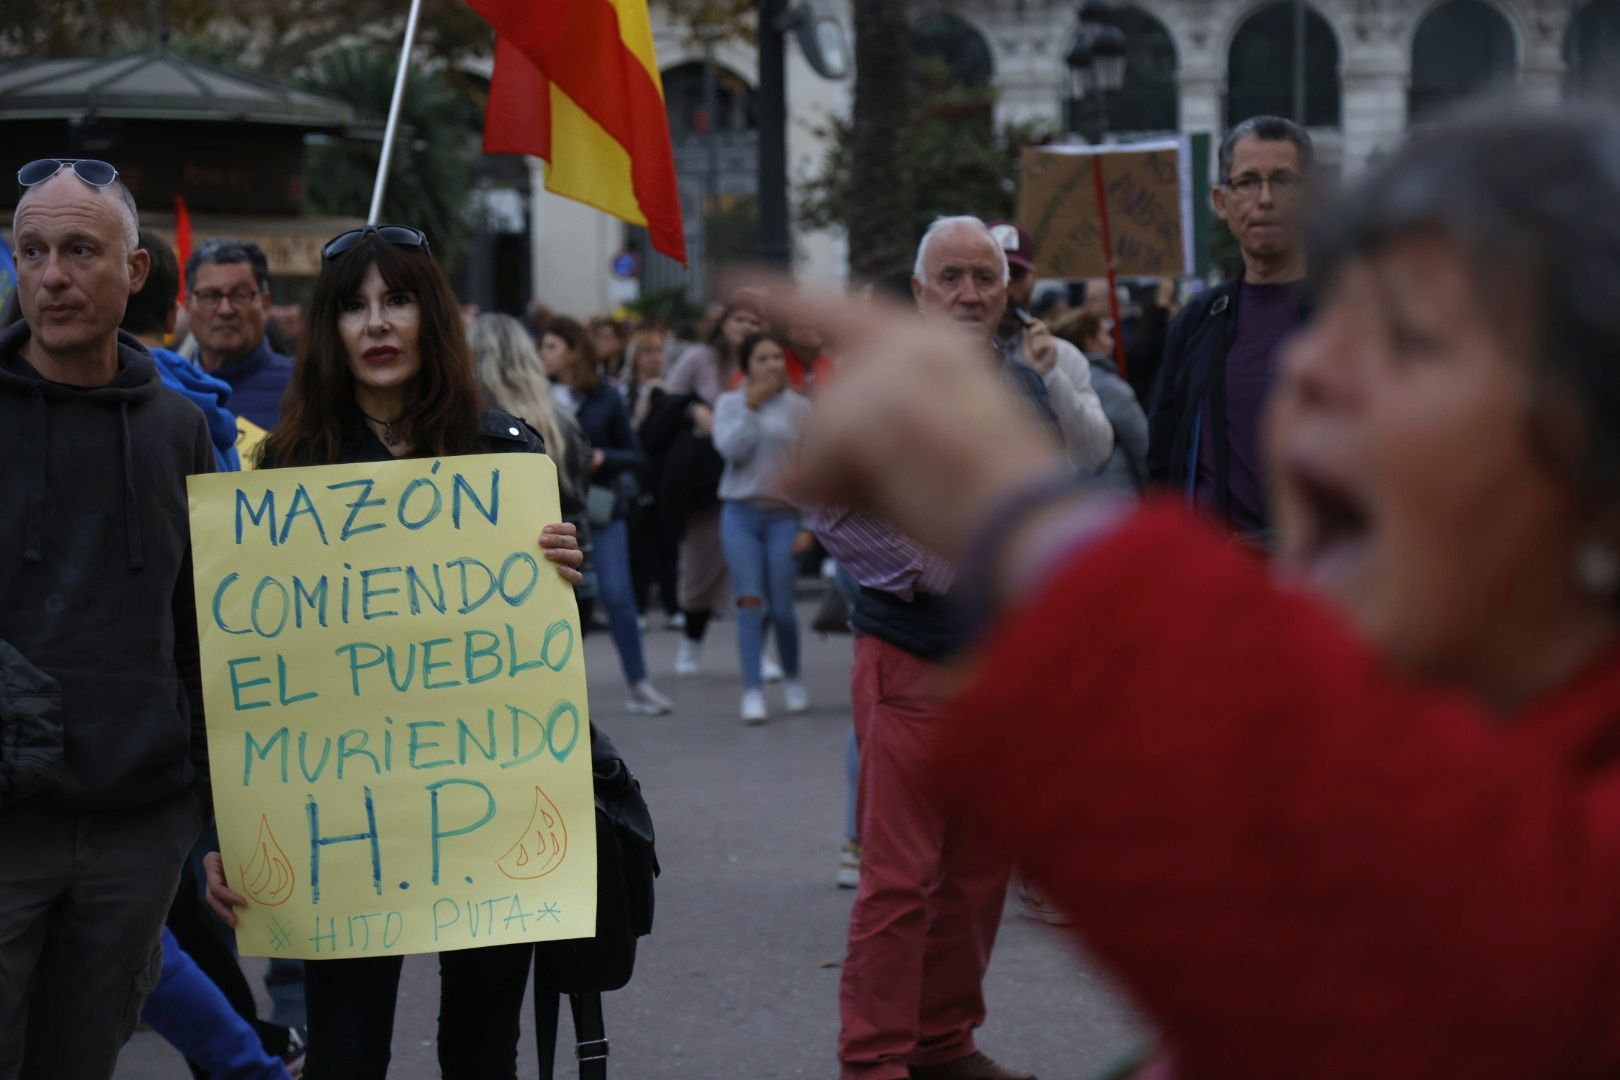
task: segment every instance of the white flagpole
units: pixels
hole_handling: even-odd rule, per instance
[[[378,223],[383,201],[407,80],[410,60],[421,7],[421,0],[411,0],[399,65],[386,124],[383,144],[367,223],[374,225]]]

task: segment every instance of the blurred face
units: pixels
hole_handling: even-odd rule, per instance
[[[638,383],[650,382],[663,377],[666,369],[666,346],[661,340],[656,342],[645,342],[638,347],[635,354],[635,376]]]
[[[1281,561],[1296,578],[1334,600],[1407,673],[1480,685],[1492,680],[1490,642],[1505,624],[1556,628],[1594,603],[1579,590],[1572,568],[1584,532],[1574,494],[1533,449],[1528,414],[1530,396],[1524,359],[1532,347],[1529,334],[1504,331],[1502,314],[1483,305],[1457,248],[1439,236],[1405,240],[1346,270],[1319,316],[1286,347],[1268,424],[1267,453],[1273,475]]]
[[[420,310],[414,294],[390,289],[374,263],[369,267],[357,294],[340,303],[339,332],[345,346],[349,367],[358,387],[375,394],[404,394],[420,374]]]
[[[1111,315],[1111,304],[1107,278],[1086,279],[1083,297],[1083,310],[1091,312],[1105,319]]]
[[[722,333],[727,344],[734,349],[739,347],[751,335],[759,332],[762,325],[757,315],[750,310],[739,308],[732,311],[722,325]]]
[[[1006,308],[1008,295],[1000,248],[986,232],[963,225],[938,234],[929,242],[924,261],[925,280],[912,279],[913,292],[920,310],[928,317],[952,322],[988,341],[992,340],[997,326]]]
[[[562,336],[547,331],[541,339],[540,354],[548,376],[551,380],[566,382],[566,377],[574,359],[575,351]]]
[[[615,327],[610,324],[600,324],[592,333],[593,344],[599,357],[614,356],[621,352],[624,344]]]
[[[1115,340],[1110,321],[1105,321],[1100,324],[1097,332],[1086,345],[1084,352],[1099,355],[1113,355],[1115,348]]]
[[[1032,300],[1037,278],[1035,273],[1015,263],[1010,263],[1009,268],[1010,278],[1007,289],[1008,306],[1028,309]]]
[[[781,346],[773,341],[766,340],[757,344],[748,359],[748,371],[750,379],[758,381],[785,377],[787,372],[785,353]]]
[[[143,286],[150,260],[144,250],[126,251],[123,220],[110,195],[86,185],[67,171],[25,193],[16,217],[15,258],[20,306],[37,345],[51,355],[110,348],[130,295]]]
[[[1235,143],[1231,168],[1224,184],[1217,186],[1213,194],[1214,207],[1234,235],[1246,257],[1273,262],[1290,257],[1301,246],[1305,213],[1304,180],[1298,149],[1290,140],[1264,140],[1250,135]]]
[[[269,297],[261,291],[250,265],[245,263],[202,264],[197,268],[195,287],[188,291],[186,303],[192,332],[197,338],[200,355],[205,367],[212,368],[240,359],[255,348],[263,338],[269,311]]]

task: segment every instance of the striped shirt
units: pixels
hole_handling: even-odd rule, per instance
[[[918,592],[944,596],[954,581],[954,569],[948,562],[919,543],[881,520],[862,512],[839,507],[825,507],[816,511],[811,520],[811,528],[833,559],[862,586],[890,593],[909,603]]]

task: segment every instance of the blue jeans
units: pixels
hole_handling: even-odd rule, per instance
[[[778,656],[787,679],[797,679],[799,674],[799,642],[794,603],[797,567],[792,547],[801,525],[797,513],[790,510],[766,510],[742,502],[726,502],[721,516],[721,539],[737,605],[739,654],[745,688],[762,689],[761,668],[767,618],[776,634]],[[753,599],[757,604],[744,606],[743,599]]]
[[[225,996],[180,947],[173,933],[166,926],[162,932],[162,965],[160,981],[143,1006],[143,1016],[153,1029],[190,1059],[204,1068],[213,1080],[286,1080],[287,1073],[281,1061],[265,1053],[256,1030],[237,1014]]]
[[[610,633],[620,658],[626,681],[631,686],[646,679],[647,675],[634,592],[627,524],[623,519],[617,519],[606,526],[592,526],[599,599],[607,613]]]

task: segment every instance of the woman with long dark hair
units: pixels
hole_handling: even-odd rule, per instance
[[[808,708],[808,695],[799,677],[799,636],[795,609],[796,557],[809,547],[810,535],[804,528],[801,513],[781,484],[781,474],[791,459],[801,423],[810,407],[808,399],[791,389],[783,344],[768,334],[754,334],[740,348],[744,385],[720,395],[715,407],[714,443],[726,464],[719,491],[722,500],[721,537],[737,608],[739,657],[744,688],[739,710],[745,724],[765,723],[769,715],[764,697],[762,661],[767,623],[774,631],[785,679],[784,696],[787,712],[802,713]]]
[[[372,226],[343,233],[327,244],[280,424],[263,443],[260,468],[327,465],[494,452],[545,453],[543,442],[529,426],[505,413],[485,409],[455,297],[421,230],[400,226]],[[382,956],[305,962],[305,979],[309,1037],[308,1080],[381,1080],[387,1071],[402,956]],[[491,1039],[481,1002],[485,949],[440,953],[443,994],[439,1025],[439,1057],[445,1078],[479,1078],[513,1074],[512,1050],[503,1040]],[[538,542],[563,579],[577,585],[581,560],[572,524],[547,525]],[[228,888],[218,852],[206,856],[209,904],[229,923],[246,900]]]
[[[648,677],[633,590],[627,520],[640,496],[636,473],[644,458],[620,393],[602,378],[589,333],[575,320],[558,316],[548,324],[540,342],[540,356],[555,385],[562,387],[591,449],[587,465],[597,506],[590,513],[597,583],[629,692],[626,711],[647,715],[669,714],[672,704],[653,686]]]

